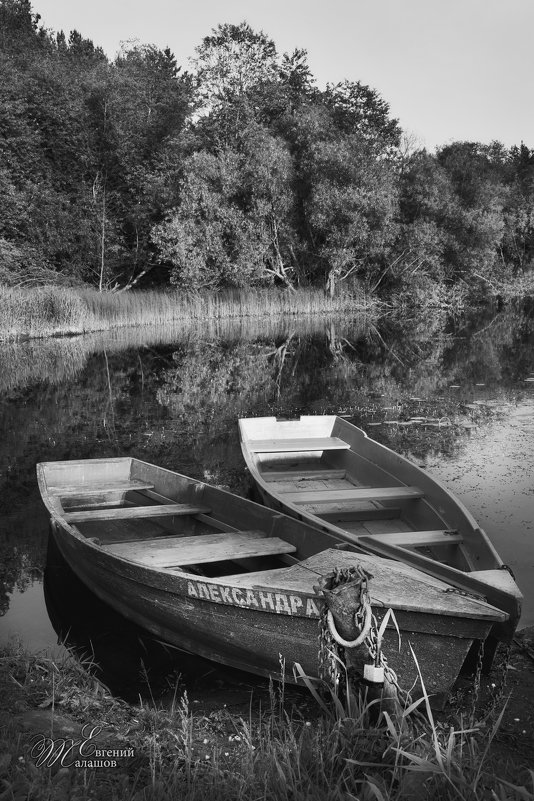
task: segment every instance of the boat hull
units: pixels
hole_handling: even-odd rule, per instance
[[[274,418],[252,418],[239,421],[241,445],[244,458],[262,501],[266,506],[345,539],[362,551],[401,561],[448,583],[465,593],[478,595],[508,614],[506,622],[496,623],[492,630],[493,640],[511,642],[520,618],[522,594],[490,540],[463,504],[438,481],[404,457],[368,437],[365,432],[341,418],[332,416],[303,416],[297,421],[279,421]],[[354,514],[354,508],[359,504],[345,499],[359,493],[359,485],[375,487],[376,498],[370,489],[365,499],[394,515],[395,505],[400,519],[409,521],[412,532],[402,531],[392,537],[386,525],[381,536],[374,535],[375,527],[365,530],[365,512]],[[444,545],[439,543],[438,558],[414,547],[415,539],[410,544],[410,535],[426,529],[442,530]],[[380,497],[385,487],[394,500]],[[318,465],[327,479],[318,482]],[[454,537],[446,538],[455,532],[461,543],[457,548]],[[253,446],[258,440],[265,444]]]
[[[306,676],[318,679],[319,618],[323,602],[317,596],[294,592],[274,592],[268,588],[248,590],[201,577],[162,576],[159,572],[111,559],[96,548],[77,540],[57,521],[52,521],[52,532],[62,555],[81,581],[102,600],[122,615],[169,644],[215,662],[264,677],[296,683],[293,667],[298,662]],[[397,610],[395,617],[400,631],[400,638],[394,628],[388,628],[384,635],[383,651],[401,686],[417,694],[422,692],[421,675],[427,692],[434,697],[434,706],[440,706],[455,682],[473,644],[486,638],[491,628],[491,622],[458,618],[438,619],[433,615],[417,614]],[[362,672],[367,656],[362,646],[352,661]],[[374,608],[379,623],[386,610]]]

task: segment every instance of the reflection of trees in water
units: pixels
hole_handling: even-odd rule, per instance
[[[534,370],[533,317],[530,307],[510,306],[500,312],[481,312],[463,321],[447,321],[442,315],[409,321],[382,320],[379,327],[329,320],[302,327],[296,320],[277,327],[258,320],[248,332],[242,320],[230,330],[185,332],[171,343],[128,346],[128,339],[105,340],[105,353],[95,336],[80,361],[61,366],[63,347],[74,348],[74,342],[60,343],[54,372],[52,351],[40,367],[52,370],[46,381],[35,365],[32,382],[29,356],[18,389],[12,383],[0,402],[0,532],[10,537],[6,583],[8,591],[29,565],[41,566],[39,550],[31,551],[46,525],[46,516],[38,495],[34,469],[36,461],[130,455],[244,492],[245,471],[237,439],[238,416],[293,415],[305,413],[345,413],[358,425],[421,414],[430,418],[473,416],[464,407],[476,394],[490,396],[498,390],[519,394],[525,377]],[[371,435],[406,453],[450,452],[460,447],[469,433],[462,425],[447,429],[399,428],[368,428]],[[31,358],[39,360],[39,349],[31,349]]]
[[[239,411],[250,407],[255,408],[262,399],[270,395],[274,378],[272,367],[275,362],[272,344],[253,342],[230,344],[215,342],[195,342],[176,351],[173,356],[173,367],[164,371],[162,384],[158,392],[158,400],[172,411],[173,417],[192,420],[201,427],[215,418],[219,423]]]
[[[0,537],[0,616],[5,615],[9,607],[9,596],[15,589],[23,593],[28,587],[32,586],[35,580],[41,578],[44,553],[42,538],[34,536],[35,532],[29,527],[17,526],[17,538],[6,536]]]
[[[292,331],[304,336],[323,333],[325,323],[323,315],[293,317],[281,316],[194,319],[184,320],[177,325],[128,327],[71,337],[52,338],[3,343],[0,355],[0,393],[5,396],[28,388],[32,389],[41,382],[56,385],[76,378],[89,364],[91,357],[106,350],[110,354],[119,354],[131,350],[139,351],[158,350],[167,346],[181,344],[187,347],[196,340],[235,342],[250,342],[263,338],[274,339]],[[365,318],[358,321],[344,318],[343,328],[352,329],[357,325],[365,325]]]
[[[500,382],[510,384],[523,380],[534,367],[534,305],[524,301],[510,306],[500,312],[494,309],[480,313],[467,319],[457,332],[463,337],[447,355],[445,366],[453,378],[460,378],[472,384],[483,382],[488,384]]]

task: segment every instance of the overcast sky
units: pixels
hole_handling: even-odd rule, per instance
[[[123,41],[134,39],[163,48],[169,46],[184,69],[198,44],[218,23],[247,21],[255,30],[262,30],[274,40],[280,54],[301,47],[308,51],[310,68],[321,86],[346,79],[367,84],[380,93],[403,128],[429,148],[455,140],[489,142],[496,139],[508,146],[522,142],[534,148],[534,106],[531,83],[534,76],[534,0],[321,0],[136,0],[33,0],[33,10],[41,15],[41,24],[55,31],[76,29],[103,49],[113,59]]]

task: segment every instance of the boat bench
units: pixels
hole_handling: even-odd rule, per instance
[[[112,544],[104,547],[106,551],[150,567],[167,568],[204,563],[292,553],[296,551],[295,546],[277,537],[267,537],[260,531],[250,530],[231,533],[221,533],[184,537],[170,537],[160,542],[154,539],[134,542]]]
[[[127,479],[122,481],[110,481],[105,484],[92,484],[62,485],[58,487],[52,486],[48,487],[48,491],[61,497],[92,495],[99,495],[144,490],[150,490],[154,489],[154,484],[135,479]]]
[[[109,520],[134,519],[169,516],[178,516],[202,514],[206,514],[211,511],[209,507],[184,504],[160,504],[149,506],[130,506],[107,509],[98,509],[68,512],[64,513],[64,518],[67,522],[72,523]]]
[[[429,530],[427,531],[416,531],[388,532],[371,535],[372,539],[381,542],[402,547],[430,547],[463,543],[463,536],[454,530]]]
[[[337,437],[317,437],[305,438],[301,437],[290,439],[272,439],[254,440],[246,442],[245,445],[251,452],[260,453],[307,452],[333,450],[345,450],[350,449],[350,445]]]
[[[297,505],[306,504],[324,504],[329,505],[333,503],[345,501],[398,501],[423,498],[424,494],[422,490],[416,487],[403,486],[395,487],[366,487],[341,490],[310,490],[306,489],[296,492],[283,492],[283,500]]]

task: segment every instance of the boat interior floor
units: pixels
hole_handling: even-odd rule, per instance
[[[304,512],[334,524],[354,538],[371,536],[375,541],[414,550],[442,563],[463,570],[473,569],[461,533],[448,529],[436,515],[420,514],[419,501],[424,499],[424,492],[416,486],[370,486],[345,470],[321,458],[288,454],[269,454],[261,464],[262,477],[274,493]]]
[[[259,530],[240,530],[212,516],[210,508],[202,505],[177,503],[154,492],[150,486],[130,491],[125,484],[102,495],[93,495],[90,488],[77,496],[61,495],[65,511],[65,520],[76,527],[81,534],[110,552],[142,565],[177,572],[187,571],[207,576],[280,568],[299,561],[293,555],[297,549],[293,544]]]
[[[295,555],[296,547],[278,537],[267,536],[263,531],[241,530],[215,519],[208,507],[193,503],[177,503],[155,491],[152,485],[133,480],[106,487],[87,486],[84,491],[61,492],[66,521],[76,526],[85,537],[92,539],[107,550],[141,564],[173,571],[183,569],[203,575],[213,576],[281,569],[299,561]],[[309,464],[297,466],[299,478],[292,476],[288,485],[282,481],[285,490],[307,500],[300,505],[305,510],[334,522],[356,541],[359,536],[371,536],[391,544],[416,549],[456,566],[454,548],[462,543],[458,533],[445,530],[415,530],[405,516],[406,506],[423,496],[417,488],[396,487],[395,498],[371,499],[367,497],[346,498],[346,493],[368,492],[340,471],[315,465],[311,478]],[[296,472],[292,469],[287,471],[272,471],[277,481],[279,472]]]

